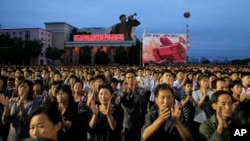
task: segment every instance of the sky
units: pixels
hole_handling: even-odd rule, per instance
[[[119,16],[122,14],[131,15],[137,13],[136,19],[138,19],[141,23],[136,30],[136,35],[141,41],[143,33],[186,33],[186,25],[189,24],[190,42],[190,47],[187,52],[189,58],[197,58],[206,57],[212,60],[225,58],[230,59],[240,59],[250,57],[249,48],[250,50],[250,0],[105,0],[48,0],[1,0],[0,17],[0,24],[2,29],[17,28],[40,28],[45,29],[44,22],[65,22],[78,28],[89,27],[103,27],[107,28],[119,22]],[[184,18],[183,14],[190,11],[191,15],[189,18]]]

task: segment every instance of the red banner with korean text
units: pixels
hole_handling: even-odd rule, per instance
[[[89,34],[91,35],[85,34],[87,35],[74,35],[74,41],[88,42],[99,41],[123,41],[124,39],[124,35],[122,34]]]

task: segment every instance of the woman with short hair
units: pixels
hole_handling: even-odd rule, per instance
[[[120,141],[121,139],[121,134],[123,118],[123,110],[119,107],[112,104],[111,102],[113,95],[113,91],[112,87],[108,84],[101,84],[99,87],[98,92],[98,96],[100,104],[96,104],[94,100],[92,100],[90,114],[90,119],[89,123],[90,131],[89,129],[90,136],[90,140],[93,141]]]
[[[43,105],[37,109],[32,113],[30,122],[29,127],[30,127],[29,132],[31,138],[44,138],[55,141],[58,141],[57,135],[59,130],[61,129],[62,123],[61,124],[62,119],[60,111],[57,108],[57,107],[49,105]]]

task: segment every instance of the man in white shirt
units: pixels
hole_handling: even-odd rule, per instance
[[[182,96],[183,93],[184,95],[184,85],[186,78],[184,72],[185,71],[179,70],[178,70],[176,74],[176,79],[173,83],[173,87],[175,88],[176,92],[176,96],[174,96],[178,99],[176,100],[180,100]]]

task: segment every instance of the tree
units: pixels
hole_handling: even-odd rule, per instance
[[[70,35],[70,41],[73,41],[74,39],[74,35],[77,34],[77,29],[75,28],[73,28]]]
[[[19,38],[11,38],[9,34],[1,34],[0,37],[0,53],[1,51],[0,59],[3,64],[20,64],[18,63],[22,62],[23,56],[22,49],[23,51],[23,41]]]
[[[7,52],[6,53],[8,57],[8,61],[12,64],[23,64],[24,61],[26,57],[26,55],[24,55],[25,51],[24,50],[24,43],[21,39],[13,38],[12,39],[13,43],[8,50],[6,50]]]
[[[47,58],[51,59],[53,61],[53,65],[55,60],[60,60],[62,55],[64,52],[64,50],[62,49],[55,48],[49,47],[46,49],[46,53],[45,53]]]
[[[204,64],[210,64],[211,63],[206,57],[202,57],[201,59],[201,63]]]
[[[232,60],[231,64],[236,65],[248,65],[249,61],[250,63],[250,58],[245,58],[247,59],[238,59]]]
[[[27,56],[29,60],[32,60],[32,63],[30,64],[34,64],[34,59],[38,57],[41,53],[43,47],[43,43],[39,40],[29,40],[25,41],[25,53],[27,53]]]
[[[107,65],[110,61],[109,57],[102,49],[98,48],[98,50],[96,54],[95,55],[95,64],[98,65]]]
[[[1,63],[5,64],[6,63],[9,61],[9,56],[11,55],[10,53],[10,49],[12,42],[9,34],[1,34],[0,39],[0,50],[1,54],[0,57]]]
[[[128,55],[125,49],[125,47],[118,47],[117,49],[116,47],[116,52],[114,58],[115,62],[116,62],[122,65],[128,64]]]
[[[87,65],[91,63],[91,48],[86,46],[86,47],[81,48],[80,54],[79,57],[79,64],[82,64]]]
[[[24,41],[20,38],[10,38],[10,35],[6,34],[1,34],[0,37],[0,47],[1,53],[0,58],[2,61],[2,63],[15,64],[30,64],[30,59],[32,62],[31,64],[33,64],[35,58],[37,58],[41,52],[43,46],[43,42],[42,44],[41,41],[36,40],[32,40]]]
[[[133,46],[129,48],[128,57],[128,61],[130,65],[139,65],[140,63],[141,58],[139,57],[141,57],[140,53],[141,54],[140,48],[141,50],[140,45],[141,47],[141,42],[138,40],[137,39],[136,45]]]

